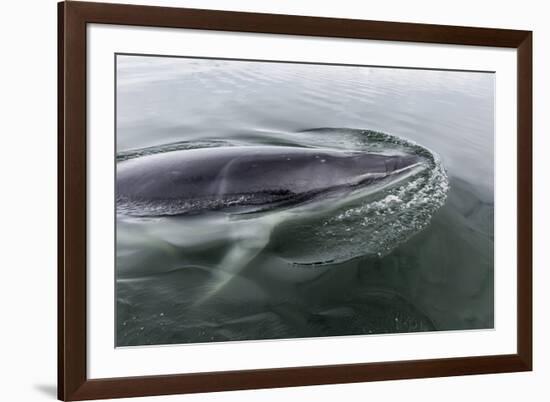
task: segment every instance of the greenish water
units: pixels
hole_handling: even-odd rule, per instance
[[[132,158],[190,148],[261,145],[287,145],[379,152],[412,152],[423,155],[424,169],[396,183],[366,194],[356,192],[295,208],[268,211],[251,216],[217,213],[191,216],[135,217],[117,209],[116,342],[118,346],[447,330],[493,328],[493,74],[457,72],[127,56],[117,56],[117,155],[119,165]]]

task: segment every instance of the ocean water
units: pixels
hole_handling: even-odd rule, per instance
[[[116,304],[116,346],[121,346],[457,330],[493,328],[493,211],[494,75],[490,73],[396,69],[389,68],[119,55],[117,61],[117,166],[150,155],[200,148],[261,145],[294,146],[383,153],[413,153],[422,157],[423,169],[387,186],[325,199],[296,208],[283,208],[246,215],[227,213],[163,216],[138,216],[117,205]]]

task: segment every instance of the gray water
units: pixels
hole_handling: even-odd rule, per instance
[[[329,200],[331,207],[276,211],[244,219],[220,214],[185,217],[133,217],[117,211],[117,346],[448,330],[493,328],[493,147],[494,77],[492,73],[415,70],[348,66],[337,66],[118,55],[117,60],[117,156],[120,164],[129,158],[181,149],[242,145],[295,145],[350,150],[412,148],[426,152],[429,169],[394,187],[382,189],[369,198]]]

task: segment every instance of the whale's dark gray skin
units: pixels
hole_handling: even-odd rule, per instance
[[[118,211],[129,215],[146,216],[193,214],[216,210],[239,212],[250,212],[301,203],[330,192],[354,188],[397,176],[420,163],[420,159],[413,155],[387,155],[359,152],[277,146],[247,146],[243,147],[222,147],[175,151],[139,157],[118,163],[116,186]]]

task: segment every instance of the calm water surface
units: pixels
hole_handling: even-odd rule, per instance
[[[173,58],[117,56],[117,151],[119,159],[143,149],[161,149],[170,143],[216,147],[221,140],[228,144],[284,144],[295,140],[297,133],[306,130],[308,142],[327,141],[339,148],[353,147],[360,132],[347,129],[380,131],[419,144],[438,155],[448,177],[450,188],[443,206],[414,231],[383,224],[378,232],[351,226],[352,232],[362,234],[365,248],[359,257],[355,246],[351,259],[342,258],[320,265],[304,264],[324,255],[326,244],[342,244],[342,251],[357,242],[358,235],[335,233],[324,246],[307,228],[277,214],[242,223],[210,216],[149,218],[133,218],[117,213],[117,346],[278,338],[493,328],[493,189],[494,75],[481,73]],[[413,208],[408,219],[415,219],[422,214]],[[374,249],[383,240],[392,247]]]

